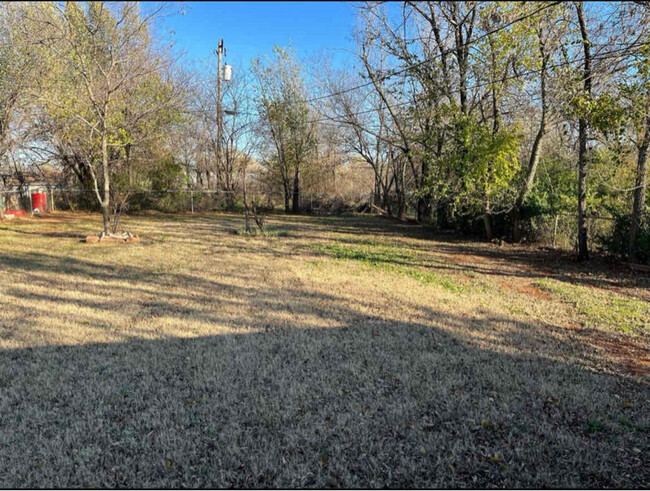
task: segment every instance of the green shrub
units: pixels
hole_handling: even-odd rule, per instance
[[[629,239],[631,222],[631,216],[627,214],[618,213],[614,210],[614,225],[610,234],[599,236],[598,240],[606,251],[623,258],[628,258]],[[637,235],[635,251],[637,260],[646,264],[650,264],[650,220],[646,220],[640,228]]]

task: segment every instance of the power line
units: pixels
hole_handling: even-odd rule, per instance
[[[535,69],[524,72],[520,72],[498,80],[490,80],[479,83],[467,88],[467,92],[496,83],[516,79],[521,79],[533,75],[541,74],[541,69]],[[593,55],[591,60],[603,60],[615,58],[614,54],[650,45],[650,42],[643,42],[626,46],[600,54]],[[545,67],[549,70],[560,68],[584,61],[584,57],[562,62]],[[327,122],[332,122],[336,118],[328,117],[319,118],[307,121],[308,124]],[[385,106],[389,108],[396,108],[412,104],[413,101],[405,101]],[[330,94],[326,97],[331,97],[355,90],[362,86],[355,86],[340,92]],[[375,112],[378,110],[374,108],[353,113],[356,116]],[[240,115],[259,116],[259,113],[247,112],[238,112]],[[450,94],[455,94],[460,92],[460,88],[455,88],[448,92]],[[434,59],[428,59],[413,66],[417,66],[427,62],[434,61]],[[191,111],[184,112],[200,114],[204,112],[200,110]],[[412,69],[411,67],[400,70],[403,72]],[[305,103],[311,100],[304,100]],[[363,86],[369,85],[365,83]],[[343,121],[342,123],[348,123]]]
[[[432,58],[428,58],[411,66],[397,70],[378,78],[374,82],[373,80],[335,92],[306,99],[295,99],[289,102],[294,104],[299,103],[311,103],[340,95],[369,86],[376,82],[381,82],[398,75],[435,61],[444,54],[452,54],[455,49],[449,49],[437,54]],[[521,22],[563,2],[557,1],[545,5],[532,12],[517,18],[505,24],[483,34],[467,42],[465,46],[474,44],[485,38],[504,30],[519,22]],[[248,115],[259,115],[259,113],[240,113]]]
[[[516,74],[497,80],[490,80],[479,83],[467,88],[468,92],[475,89],[484,87],[499,82],[515,79],[525,78],[524,77],[541,73],[542,69],[536,69],[525,72]],[[634,45],[630,45],[625,47],[610,51],[602,55],[596,55],[592,56],[591,60],[603,60],[615,58],[612,54],[622,51],[627,51],[634,48],[639,48],[650,45],[650,42],[644,42]],[[584,61],[584,58],[575,58],[572,60],[547,66],[547,70],[550,70],[571,65],[578,62]],[[396,108],[414,103],[410,100],[385,106],[388,108]],[[326,122],[332,121],[334,118],[326,117],[308,121],[309,124],[313,123]],[[375,112],[378,110],[374,108],[353,113],[356,116]],[[448,92],[448,94],[453,94],[461,92],[459,87]]]
[[[328,94],[298,101],[310,103],[340,95],[368,86],[376,82],[381,82],[400,74],[434,61],[444,54],[453,54],[454,49],[448,49],[437,54],[435,57],[426,59],[413,65],[393,72],[380,77],[374,81],[371,81]],[[532,12],[511,21],[497,28],[483,34],[474,39],[467,42],[464,46],[468,46],[505,29],[513,25],[536,15],[547,9],[562,3],[560,0],[546,5]]]
[[[437,54],[434,58],[428,58],[410,66],[392,72],[370,81],[327,94],[306,99],[294,99],[289,103],[311,103],[351,92],[368,86],[376,82],[380,82],[435,61],[444,54],[452,54],[454,50],[450,49]],[[545,10],[556,6],[563,2],[557,1],[545,5],[532,12],[530,12],[479,36],[467,42],[465,46],[472,45],[485,38],[508,28],[517,23],[537,15]],[[516,74],[497,81],[493,80],[480,83],[468,88],[468,91],[486,86],[501,81],[515,79],[541,73],[541,70],[529,70],[528,72]],[[629,45],[601,54],[597,54],[592,57],[593,60],[609,59],[614,53],[648,45],[650,42],[645,42],[634,45]],[[560,68],[584,60],[584,58],[552,65],[548,69]],[[325,117],[308,121],[308,123],[331,122],[333,118]],[[412,100],[386,106],[392,108],[411,104]],[[242,115],[259,116],[259,112],[237,112]],[[375,108],[354,113],[360,115],[375,112]],[[460,89],[453,89],[450,94],[458,93]]]
[[[496,83],[510,80],[523,78],[541,73],[541,69],[534,69],[524,72],[520,72],[498,80],[490,80],[478,83],[466,89],[468,92],[480,88]],[[614,54],[650,45],[649,41],[630,45],[603,53],[592,56],[592,60],[603,60],[615,58]],[[545,67],[549,70],[560,68],[584,61],[584,57],[562,62]],[[307,121],[307,124],[326,122],[330,122],[335,119],[331,117],[324,117]],[[389,108],[396,108],[411,104],[414,102],[409,100],[385,106]],[[378,110],[374,108],[353,113],[356,116],[375,112]],[[259,113],[245,112],[238,112],[238,114],[254,116],[259,116]],[[350,88],[343,92],[330,94],[329,97],[350,91],[360,87],[359,86]],[[455,88],[448,92],[450,94],[455,94],[460,92],[460,88]],[[185,111],[191,113],[202,113],[202,110],[194,111]],[[411,69],[407,67],[404,71]],[[426,62],[434,60],[430,59]],[[420,62],[420,65],[425,62]]]

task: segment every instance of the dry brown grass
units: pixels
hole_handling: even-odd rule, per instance
[[[649,280],[596,261],[585,271],[564,256],[518,247],[500,247],[429,235],[425,229],[376,218],[272,217],[267,224],[288,236],[250,238],[232,233],[244,224],[236,214],[128,217],[127,228],[143,238],[142,244],[83,244],[78,239],[99,229],[98,215],[61,214],[47,218],[0,223],[0,485],[4,487],[119,486],[390,487],[647,487],[650,483],[650,439]]]

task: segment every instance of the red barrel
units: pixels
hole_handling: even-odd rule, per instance
[[[46,193],[32,193],[32,209],[41,212],[45,212],[47,209],[47,198]]]

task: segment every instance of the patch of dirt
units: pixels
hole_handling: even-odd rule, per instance
[[[500,286],[505,290],[512,291],[522,294],[524,294],[537,299],[540,299],[549,301],[553,299],[552,295],[529,283],[523,284],[514,284],[505,280],[500,282]]]
[[[636,375],[650,375],[650,350],[645,346],[633,343],[627,340],[614,338],[594,337],[593,341],[595,345],[602,349],[614,360],[629,373]]]
[[[516,287],[516,291],[519,293],[525,294],[534,298],[541,299],[549,301],[553,299],[552,295],[531,284],[525,284]]]
[[[512,284],[504,280],[500,282],[500,284],[501,288],[508,291],[514,291]]]

